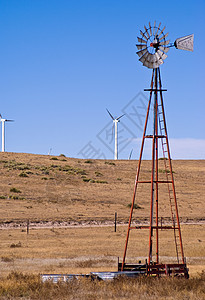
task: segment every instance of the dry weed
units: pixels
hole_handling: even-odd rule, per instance
[[[137,299],[142,300],[161,299],[159,300],[167,299],[171,300],[178,299],[201,300],[205,298],[205,273],[202,273],[197,277],[187,280],[183,278],[163,278],[159,279],[155,278],[148,278],[140,277],[136,279],[121,278],[110,281],[100,281],[84,278],[76,280],[76,279],[71,280],[66,283],[60,282],[56,284],[49,281],[42,283],[38,275],[24,275],[21,273],[14,272],[5,278],[0,278],[0,299],[16,299],[45,300],[54,299],[56,300],[71,299],[85,300],[90,299],[99,299],[103,300],[112,299]]]

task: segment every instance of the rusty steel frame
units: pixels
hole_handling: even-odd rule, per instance
[[[149,229],[149,253],[148,255],[147,274],[158,274],[156,275],[171,273],[183,273],[186,278],[188,275],[188,270],[186,267],[186,263],[184,255],[178,210],[177,203],[172,166],[166,124],[162,92],[167,90],[162,89],[160,70],[158,67],[152,71],[151,85],[150,89],[144,89],[150,92],[142,141],[135,182],[131,208],[130,213],[127,233],[123,258],[122,263],[119,264],[122,272],[126,267],[126,257],[130,231],[132,229]],[[151,189],[150,193],[151,197],[150,202],[150,210],[149,225],[135,226],[131,226],[132,218],[138,184],[147,183],[151,184]],[[178,263],[166,265],[159,262],[159,229],[168,230],[173,230],[174,232],[175,243]],[[159,191],[158,186],[165,182],[168,186],[172,219],[172,226],[165,226],[159,225]],[[145,181],[140,181],[139,178],[145,140],[147,138],[152,138],[152,159],[151,180]],[[161,138],[164,158],[165,168],[166,170],[165,151],[167,156],[169,169],[166,173],[167,180],[159,180],[158,175],[158,146],[159,140]],[[154,95],[153,128],[153,135],[146,135],[147,128],[153,93]],[[153,233],[154,229],[156,233],[156,262],[153,262],[152,258],[153,246]],[[179,263],[177,239],[178,238],[181,255],[181,264]],[[161,107],[162,120],[160,121],[159,112],[159,107]],[[153,216],[154,212],[154,203],[155,205],[155,212],[156,218],[155,225]],[[174,213],[176,217],[177,225],[175,227],[175,222]],[[166,268],[173,269],[172,271],[168,272]],[[171,177],[169,180],[168,176],[168,171]],[[161,121],[163,128],[162,129],[160,123]],[[166,152],[164,149],[166,144]],[[171,197],[171,189],[173,194]],[[178,237],[176,237],[177,232],[178,233]],[[162,130],[165,132],[162,134]]]

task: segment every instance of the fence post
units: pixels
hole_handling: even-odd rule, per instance
[[[27,236],[29,233],[29,220],[27,220]]]
[[[116,233],[117,223],[117,212],[115,212],[115,231]]]

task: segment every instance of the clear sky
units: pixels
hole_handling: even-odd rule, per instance
[[[127,112],[119,124],[120,137],[119,150],[119,158],[126,160],[133,148],[132,158],[138,158],[141,137],[147,96],[142,90],[149,87],[152,71],[141,65],[136,54],[136,44],[140,29],[149,22],[162,22],[169,34],[169,39],[173,42],[179,37],[194,33],[194,53],[173,48],[168,52],[168,56],[161,68],[163,87],[168,89],[164,97],[172,158],[205,158],[205,78],[204,74],[205,66],[204,52],[205,46],[205,0],[168,1],[100,0],[0,0],[0,112],[4,118],[14,119],[15,123],[6,123],[6,150],[10,152],[18,152],[46,154],[50,151],[54,155],[64,154],[70,157],[113,158],[112,121],[106,112],[107,107],[115,117]],[[130,120],[129,115],[129,108],[133,105],[138,108],[139,118]]]

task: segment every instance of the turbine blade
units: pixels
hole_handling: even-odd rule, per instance
[[[111,113],[110,113],[108,109],[106,109],[111,118],[114,120],[114,118]]]
[[[126,114],[124,114],[119,117],[115,119],[118,120],[124,116]]]
[[[14,120],[5,119],[7,120],[4,121],[9,122],[14,122]]]

